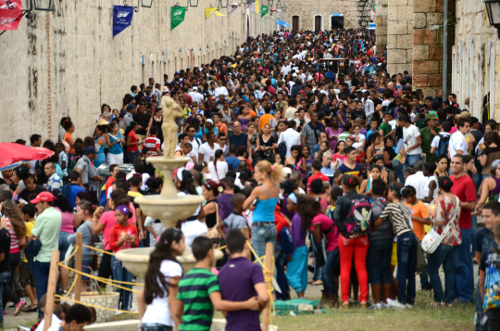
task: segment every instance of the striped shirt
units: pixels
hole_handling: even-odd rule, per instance
[[[19,241],[16,232],[15,232],[13,227],[11,228],[9,219],[6,219],[7,225],[7,229],[11,238],[10,253],[16,253],[20,252],[19,247]]]
[[[143,148],[145,147],[150,148],[152,152],[152,156],[159,156],[157,149],[161,148],[161,143],[160,139],[156,137],[150,136],[143,142]]]
[[[410,223],[411,216],[409,207],[401,203],[391,203],[386,206],[384,210],[380,216],[380,218],[385,219],[389,218],[393,226],[395,235],[398,236],[402,234],[413,230],[411,228]]]
[[[221,291],[218,282],[217,277],[208,270],[200,268],[196,268],[189,271],[182,279],[179,283],[177,299],[183,301],[184,305],[184,309],[179,330],[190,331],[206,331],[210,330],[213,316],[214,308],[209,296],[212,292]]]

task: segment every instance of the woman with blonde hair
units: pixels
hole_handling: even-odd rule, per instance
[[[250,195],[246,200],[243,207],[246,211],[253,203],[255,205],[253,213],[252,226],[252,244],[258,257],[265,255],[265,247],[268,242],[275,244],[277,234],[275,224],[275,217],[274,212],[278,201],[279,185],[283,178],[283,172],[281,167],[276,163],[273,165],[269,162],[265,160],[257,163],[255,167],[254,179],[261,184],[252,191]]]

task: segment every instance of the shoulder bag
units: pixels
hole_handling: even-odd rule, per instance
[[[451,225],[455,220],[450,220],[443,230],[439,235],[434,226],[429,233],[425,235],[421,242],[421,246],[424,252],[431,254],[436,250],[441,243],[443,239],[445,234],[448,233]],[[456,197],[455,207],[458,208],[459,206],[459,199]]]

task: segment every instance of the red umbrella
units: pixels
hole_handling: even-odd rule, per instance
[[[0,167],[4,167],[20,161],[42,160],[51,157],[55,153],[47,148],[34,148],[14,143],[6,143],[0,143]]]

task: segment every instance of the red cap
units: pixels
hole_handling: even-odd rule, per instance
[[[48,192],[42,192],[38,194],[38,195],[35,199],[31,200],[31,203],[34,204],[44,201],[51,202],[55,200],[55,196],[52,193]]]

